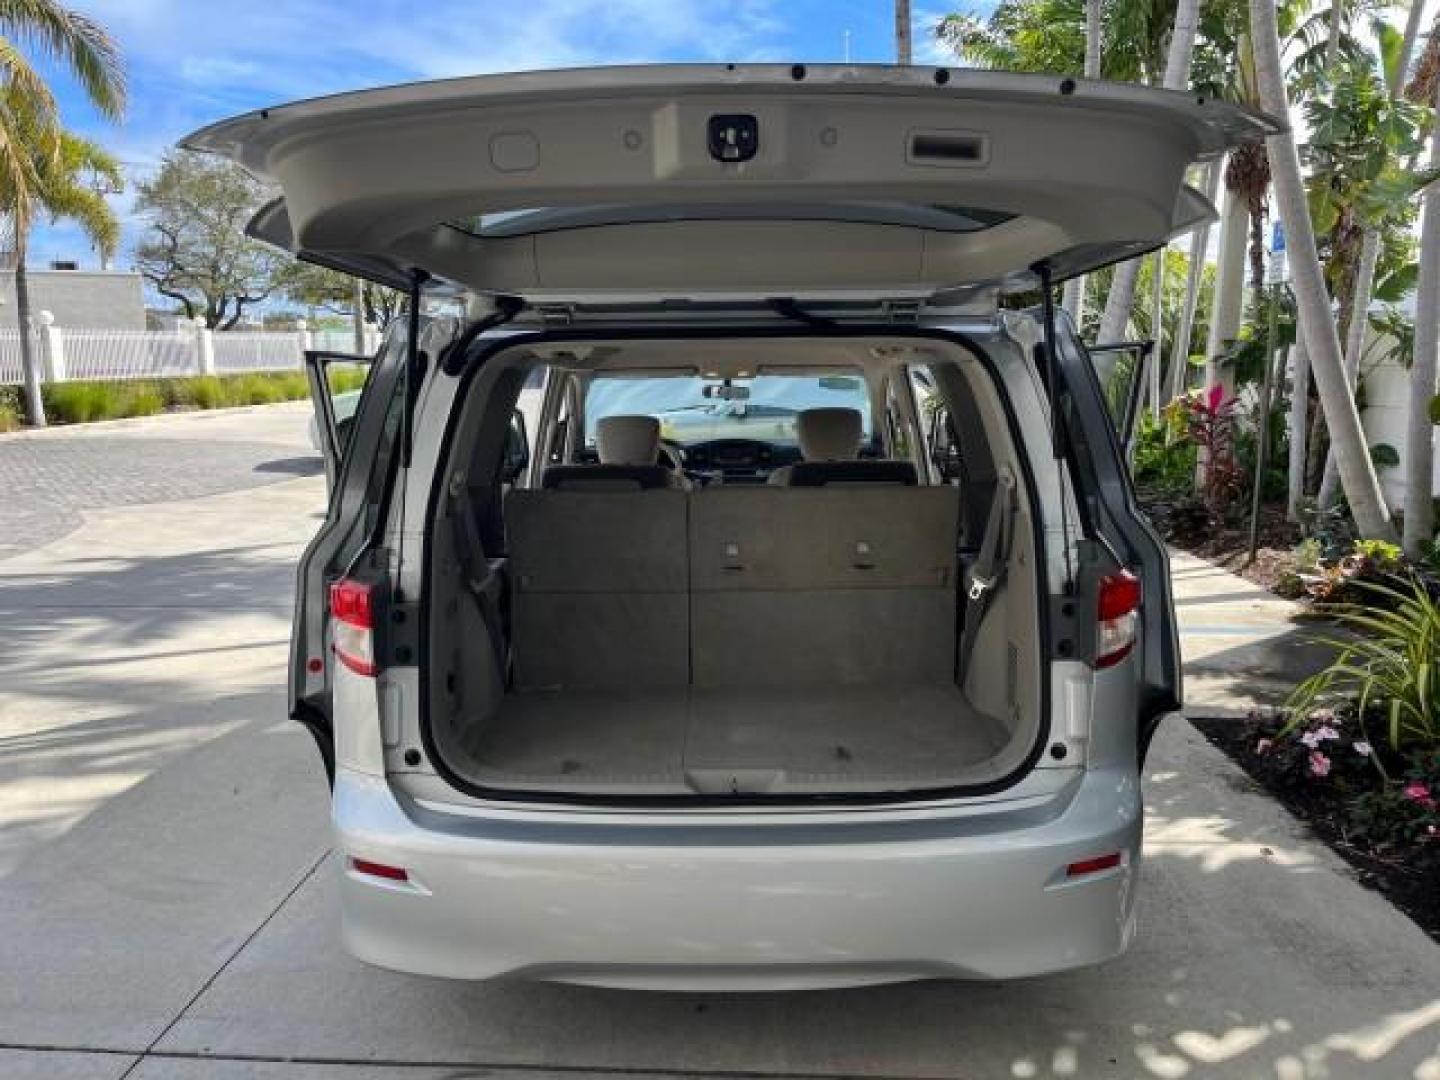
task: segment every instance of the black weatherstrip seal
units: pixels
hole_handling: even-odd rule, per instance
[[[941,788],[873,792],[622,795],[519,791],[477,785],[455,772],[437,751],[430,724],[430,618],[423,614],[419,621],[419,729],[426,756],[439,776],[463,794],[489,801],[557,805],[577,809],[599,806],[623,808],[789,806],[881,806],[983,796],[1005,791],[1031,772],[1048,744],[1051,723],[1049,666],[1053,660],[1048,605],[1042,605],[1038,622],[1042,663],[1039,728],[1032,748],[1017,768],[1003,778],[983,783]],[[571,327],[509,335],[492,341],[473,339],[467,352],[453,351],[447,370],[459,372],[460,380],[437,455],[426,512],[426,531],[436,519],[447,470],[441,465],[450,459],[461,407],[476,376],[496,353],[541,344],[603,340],[633,341],[738,339],[873,338],[928,340],[963,346],[984,369],[996,387],[1014,445],[1028,446],[990,355],[972,338],[960,332],[883,323],[845,326],[664,328],[652,326]],[[1044,552],[1044,527],[1036,502],[1038,491],[1027,453],[1020,453],[1018,462],[1030,500],[1032,539],[1036,553]],[[430,612],[433,558],[427,544],[422,570],[421,612]],[[1040,597],[1050,596],[1046,558],[1035,559]]]

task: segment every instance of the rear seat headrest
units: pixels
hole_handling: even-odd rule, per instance
[[[643,466],[656,465],[660,441],[660,424],[654,417],[641,415],[616,415],[601,418],[596,425],[596,436],[599,459],[602,465]]]
[[[863,430],[862,417],[858,410],[841,407],[824,407],[803,410],[797,415],[796,426],[797,440],[805,461],[849,461],[858,457]]]

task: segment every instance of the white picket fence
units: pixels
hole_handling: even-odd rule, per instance
[[[56,326],[44,311],[31,341],[45,381],[106,380],[300,370],[305,349],[354,352],[354,335],[347,331],[309,331],[302,322],[296,331],[212,331],[200,326],[172,331],[138,331],[67,329]],[[0,330],[0,386],[23,383],[19,330]],[[367,328],[365,354],[373,354],[379,346],[379,332]]]

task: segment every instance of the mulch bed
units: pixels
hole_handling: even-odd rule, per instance
[[[1436,940],[1440,942],[1440,842],[1428,841],[1380,848],[1347,834],[1344,795],[1332,785],[1317,783],[1302,774],[1276,772],[1267,756],[1255,752],[1258,741],[1275,736],[1277,724],[1273,719],[1255,716],[1243,719],[1192,719],[1192,723],[1207,739],[1242,767],[1247,774],[1304,822],[1355,870],[1360,882],[1382,894]]]
[[[1229,518],[1212,515],[1192,500],[1178,500],[1162,492],[1141,488],[1137,493],[1143,507],[1168,543],[1206,559],[1273,592],[1283,572],[1292,565],[1294,549],[1301,539],[1300,526],[1287,520],[1284,506],[1266,505],[1261,508],[1256,558],[1252,563],[1248,557],[1249,536],[1247,503],[1244,514]]]

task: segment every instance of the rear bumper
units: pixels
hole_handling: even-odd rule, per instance
[[[341,853],[342,932],[348,950],[367,963],[412,973],[471,980],[508,975],[600,985],[684,989],[776,989],[855,985],[930,977],[1015,978],[1093,964],[1122,953],[1132,936],[1140,838],[1138,776],[1091,771],[1043,812],[886,823],[879,814],[856,823],[684,827],[585,821],[577,825],[490,819],[459,819],[403,808],[384,779],[341,770],[335,781],[334,820]],[[1067,882],[1068,863],[1123,851],[1122,866]],[[351,856],[406,868],[409,882],[387,882],[350,869]]]

